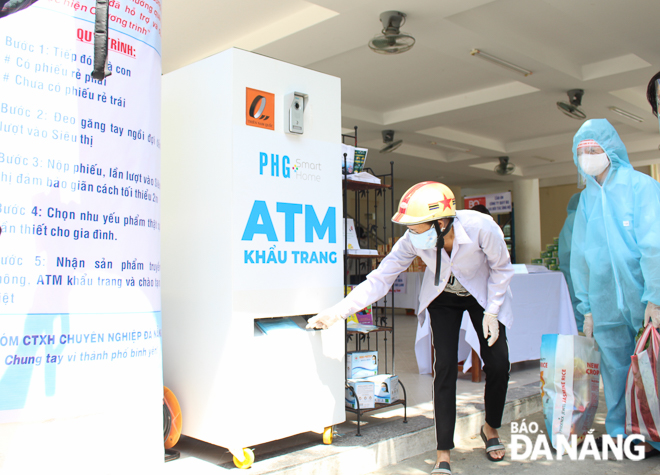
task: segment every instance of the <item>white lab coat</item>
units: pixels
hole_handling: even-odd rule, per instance
[[[514,273],[501,229],[490,216],[471,210],[456,211],[456,217],[453,224],[454,236],[452,255],[448,256],[445,250],[441,250],[441,279],[438,287],[434,286],[436,259],[436,249],[418,249],[413,246],[407,231],[375,270],[368,274],[367,280],[356,287],[336,308],[340,314],[346,317],[377,301],[386,295],[397,276],[408,268],[416,256],[420,256],[427,266],[422,283],[417,311],[420,327],[423,325],[428,305],[443,291],[451,272],[488,313],[497,314],[498,318],[507,328],[511,328],[512,320],[510,282]]]

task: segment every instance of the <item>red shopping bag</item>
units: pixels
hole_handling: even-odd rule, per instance
[[[649,323],[638,341],[634,353],[631,357],[631,364],[627,377],[625,397],[626,409],[626,425],[625,430],[628,435],[641,434],[648,441],[660,442],[660,403],[658,386],[660,381],[660,334]],[[644,349],[648,340],[650,345]]]

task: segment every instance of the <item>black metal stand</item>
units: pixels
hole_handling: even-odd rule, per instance
[[[358,284],[368,272],[362,273],[362,266],[371,266],[371,259],[384,258],[386,255],[362,255],[348,254],[347,226],[348,222],[348,190],[356,193],[355,211],[355,229],[362,227],[359,219],[361,215],[361,199],[366,199],[367,213],[365,231],[368,248],[375,242],[377,248],[379,240],[387,247],[387,228],[386,191],[390,193],[391,211],[393,216],[395,209],[393,194],[394,163],[390,161],[390,174],[376,175],[370,167],[364,170],[381,179],[381,184],[352,181],[347,179],[346,154],[344,154],[343,179],[343,208],[345,236],[344,241],[344,297],[348,292],[347,287],[349,283],[349,260],[355,260],[357,273],[355,283]],[[348,330],[345,325],[345,353],[348,354],[348,342],[355,335],[356,350],[361,349],[363,344],[370,350],[372,333],[375,338],[376,351],[380,350],[378,334],[383,334],[384,353],[383,359],[385,374],[389,374],[388,347],[388,333],[390,334],[391,360],[391,374],[395,375],[394,314],[394,298],[392,293],[388,300],[388,294],[384,298],[384,307],[374,307],[374,324],[380,327],[367,333]],[[404,397],[394,402],[385,404],[377,403],[374,408],[361,409],[355,391],[347,383],[346,387],[356,399],[356,408],[346,407],[346,411],[357,414],[358,427],[356,436],[361,436],[360,427],[362,414],[368,413],[392,406],[403,405],[404,409],[404,423],[407,423],[406,389],[399,379],[399,383],[403,390]],[[378,233],[378,197],[383,197],[382,215],[383,221],[381,240]],[[354,129],[354,135],[342,134],[342,142],[346,139],[352,139],[357,148],[357,125]],[[390,235],[393,240],[394,232],[394,223],[390,223]],[[374,201],[372,206],[370,199],[370,191],[374,191]],[[379,320],[376,313],[380,308],[383,312]],[[388,308],[391,319],[388,327]],[[371,211],[373,206],[373,223]]]
[[[354,413],[357,415],[357,431],[356,436],[361,436],[360,428],[361,422],[361,415],[367,413],[398,405],[403,405],[404,411],[404,416],[403,423],[407,423],[407,395],[404,384],[399,380],[398,382],[402,389],[403,389],[404,395],[403,399],[399,399],[391,403],[376,403],[374,408],[361,409],[357,395],[351,386],[347,385],[345,386],[351,393],[355,399],[357,407],[358,408],[346,407],[346,411]]]

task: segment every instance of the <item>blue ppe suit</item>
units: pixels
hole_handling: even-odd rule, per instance
[[[559,267],[565,277],[571,300],[578,330],[583,332],[583,326],[584,318],[583,314],[579,312],[577,308],[579,301],[575,295],[573,284],[570,272],[570,267],[571,245],[575,215],[578,205],[580,197],[580,193],[576,193],[570,198],[567,208],[567,217],[559,235],[558,250]]]
[[[575,217],[571,249],[570,271],[576,295],[579,300],[578,311],[584,314],[593,313],[594,336],[601,352],[601,370],[607,407],[606,426],[607,433],[612,436],[625,435],[625,383],[635,345],[635,336],[642,325],[647,302],[660,303],[660,184],[648,176],[634,170],[630,164],[626,149],[613,126],[605,119],[587,120],[576,133],[573,143],[573,157],[578,170],[585,175],[578,162],[577,147],[582,140],[590,139],[597,142],[609,157],[611,164],[602,186],[591,176],[586,176],[586,188],[582,191]],[[660,450],[660,442],[651,444]]]

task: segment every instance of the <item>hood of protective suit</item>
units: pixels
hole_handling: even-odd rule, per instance
[[[574,162],[581,174],[591,178],[595,181],[595,179],[585,174],[580,165],[577,154],[577,150],[578,144],[584,140],[594,140],[601,146],[611,161],[610,175],[611,171],[623,167],[632,168],[628,156],[627,151],[617,132],[607,119],[592,119],[586,121],[580,128],[574,137],[573,144],[573,154]]]

